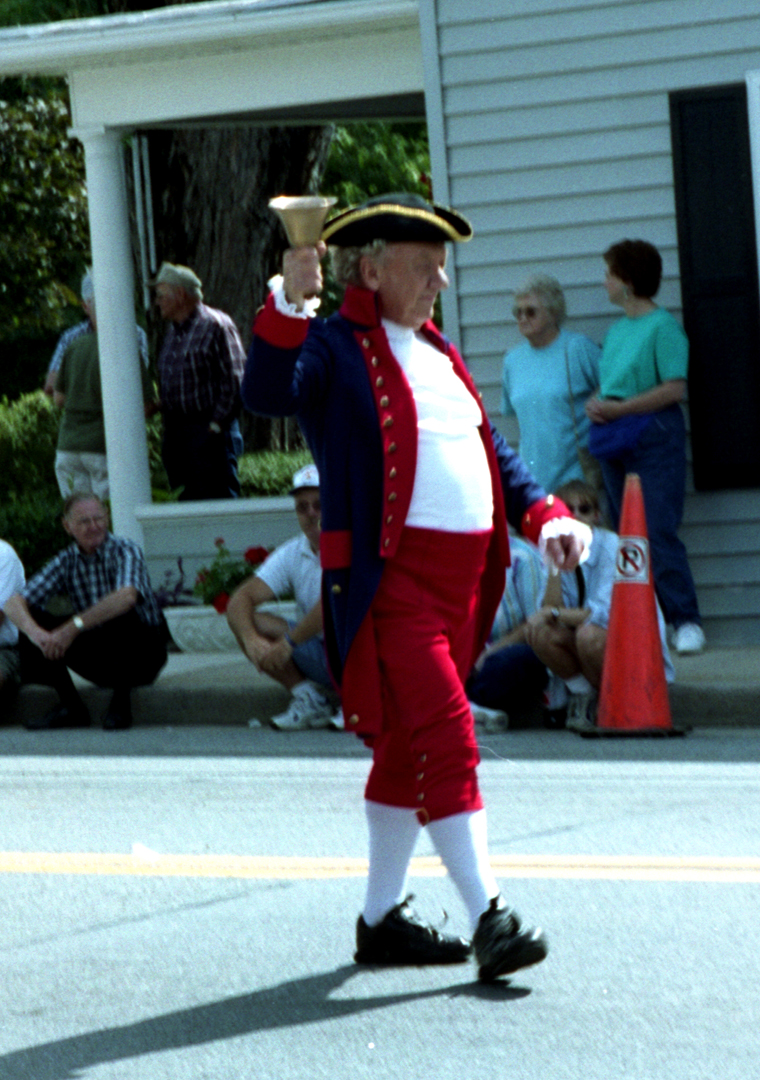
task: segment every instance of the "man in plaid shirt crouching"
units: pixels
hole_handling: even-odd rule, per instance
[[[143,552],[133,541],[110,534],[107,510],[96,496],[80,493],[71,495],[64,504],[63,527],[74,540],[4,604],[4,613],[20,630],[22,681],[53,686],[61,702],[44,716],[28,720],[26,727],[33,730],[90,726],[90,715],[74,684],[68,668],[99,686],[114,690],[103,720],[104,730],[120,730],[132,726],[131,688],[152,683],[166,662],[168,631],[152,590]],[[53,597],[64,597],[71,615],[52,615],[47,606]]]

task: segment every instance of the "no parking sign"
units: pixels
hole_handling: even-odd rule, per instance
[[[648,539],[644,537],[620,536],[615,571],[615,582],[623,582],[641,584],[648,584],[650,569],[649,548]]]

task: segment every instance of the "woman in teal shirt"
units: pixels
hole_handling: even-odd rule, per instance
[[[631,471],[641,476],[655,587],[667,622],[674,627],[674,645],[679,653],[699,652],[705,645],[694,584],[683,543],[678,536],[685,494],[685,425],[680,405],[685,393],[688,368],[688,339],[675,318],[653,302],[662,277],[662,259],[654,246],[643,240],[624,240],[611,246],[603,255],[607,266],[605,285],[610,301],[623,309],[625,316],[611,327],[604,343],[600,364],[600,391],[586,403],[586,411],[592,423],[589,440],[590,450],[601,462],[605,485],[616,526],[619,522],[625,476]]]

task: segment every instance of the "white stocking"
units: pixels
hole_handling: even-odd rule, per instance
[[[369,831],[369,869],[363,917],[368,926],[376,926],[389,911],[405,898],[407,871],[421,827],[413,809],[402,808],[365,800],[365,809]]]
[[[499,894],[499,889],[490,865],[487,846],[487,821],[485,809],[474,812],[456,814],[429,823],[427,827],[435,847],[465,903],[474,929],[480,916],[487,908],[491,899]]]

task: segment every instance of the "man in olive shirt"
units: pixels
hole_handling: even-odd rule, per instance
[[[74,492],[91,492],[100,499],[107,499],[109,494],[108,474],[99,359],[97,327],[94,297],[82,301],[94,331],[90,333],[84,333],[74,339],[65,351],[57,373],[53,395],[54,404],[63,410],[59,433],[55,463],[55,471],[61,494],[64,500]],[[144,363],[140,363],[140,372],[146,397],[149,376]]]
[[[93,332],[76,338],[67,349],[58,372],[54,394],[54,404],[63,410],[56,453],[55,470],[61,494],[65,498],[74,491],[91,491],[101,499],[107,499],[109,492],[97,333]],[[90,304],[88,308],[91,320],[95,326],[94,306]]]

